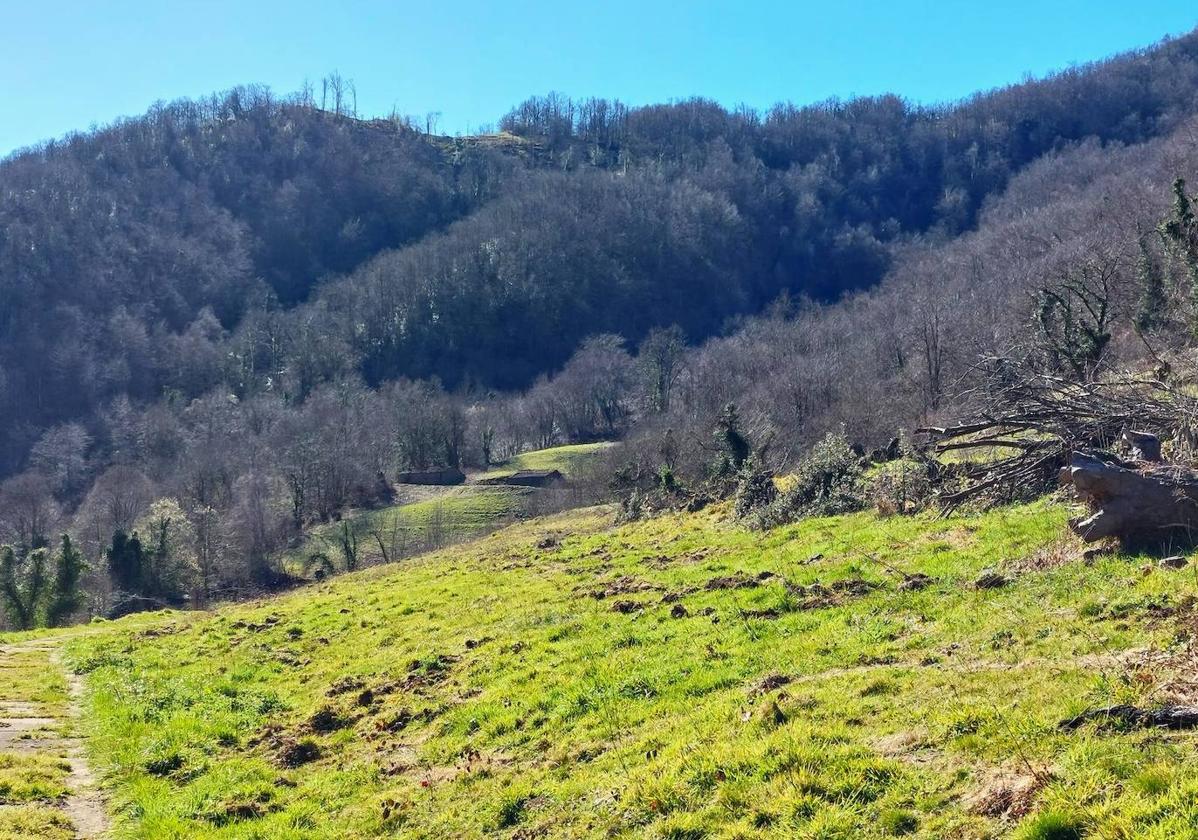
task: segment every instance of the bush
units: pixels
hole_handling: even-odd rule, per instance
[[[811,516],[830,516],[862,510],[867,504],[862,459],[852,448],[843,433],[831,433],[813,447],[811,454],[798,466],[793,486],[757,516],[760,527],[773,527]]]
[[[880,466],[870,482],[868,494],[870,502],[881,515],[907,515],[916,513],[926,508],[932,497],[933,489],[927,466],[911,458],[903,458]]]
[[[740,518],[744,518],[774,503],[778,495],[773,472],[763,464],[757,455],[748,458],[739,472],[737,486],[735,493],[735,515]]]

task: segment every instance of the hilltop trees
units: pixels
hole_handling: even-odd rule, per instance
[[[243,88],[206,100],[155,106],[146,116],[20,154],[0,163],[0,365],[5,371],[3,401],[15,414],[5,428],[0,461],[10,471],[39,437],[37,430],[93,414],[106,401],[123,394],[137,401],[155,397],[166,383],[196,397],[228,373],[212,348],[251,311],[294,306],[326,275],[348,271],[381,249],[403,244],[463,214],[475,199],[457,193],[442,151],[403,127],[379,125],[367,128],[340,113],[329,116],[301,99],[280,101],[261,88]],[[50,337],[72,335],[65,344]]]
[[[357,120],[352,82],[331,76],[320,90],[282,99],[253,86],[201,100],[157,105],[143,116],[15,155],[0,163],[0,397],[10,416],[0,431],[0,476],[36,465],[68,495],[86,490],[85,460],[106,468],[117,443],[100,434],[107,411],[124,401],[136,411],[165,398],[187,402],[223,387],[242,400],[269,393],[299,403],[327,383],[359,375],[371,387],[401,379],[438,379],[449,388],[522,390],[563,366],[588,335],[616,332],[635,347],[653,330],[677,323],[695,343],[721,332],[730,318],[760,311],[783,293],[825,301],[877,284],[911,240],[941,241],[975,227],[982,207],[1039,158],[1092,136],[1104,144],[1137,143],[1167,134],[1192,108],[1198,83],[1198,38],[1189,35],[1154,48],[936,108],[918,107],[893,96],[776,107],[761,113],[698,99],[634,108],[612,101],[550,95],[525,101],[502,120],[503,129],[525,138],[439,138],[402,120]]]

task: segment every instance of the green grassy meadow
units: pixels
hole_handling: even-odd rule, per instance
[[[67,642],[68,660],[90,685],[84,721],[92,757],[110,790],[117,837],[145,838],[575,837],[682,838],[880,837],[1159,838],[1198,836],[1198,735],[1087,726],[1067,733],[1057,723],[1087,708],[1122,701],[1151,703],[1182,692],[1198,584],[1194,568],[1165,571],[1140,558],[1108,554],[1083,563],[1080,547],[1064,538],[1067,509],[1043,502],[963,518],[880,518],[872,513],[821,519],[762,533],[737,528],[723,508],[614,527],[609,508],[584,509],[528,522],[441,552],[343,577],[278,598],[201,613],[160,613],[91,628]],[[1006,586],[981,590],[973,582],[991,568],[1010,578]]]
[[[313,554],[319,552],[340,561],[342,529],[348,526],[360,546],[365,564],[382,560],[377,540],[382,539],[392,555],[401,556],[459,540],[499,526],[522,512],[525,501],[533,491],[523,487],[464,485],[459,487],[437,488],[435,496],[378,509],[355,512],[340,522],[323,524],[309,530],[300,545],[285,552],[280,564],[296,574],[303,574]]]
[[[389,556],[400,557],[479,535],[525,514],[536,492],[532,488],[500,485],[481,485],[472,483],[453,487],[415,487],[422,497],[375,510],[364,510],[351,513],[344,520],[357,540],[363,555],[361,565],[380,562],[383,552],[377,547],[380,540],[385,543]],[[567,476],[577,476],[602,452],[615,444],[609,442],[560,446],[521,454],[475,479],[501,478],[524,469],[557,469]],[[309,530],[300,544],[284,553],[279,563],[293,574],[304,576],[310,573],[312,554],[321,553],[336,561],[341,560],[342,522],[318,525]]]
[[[579,473],[599,455],[617,444],[609,442],[565,445],[523,453],[479,475],[478,479],[493,479],[507,476],[521,470],[558,470],[568,477]]]

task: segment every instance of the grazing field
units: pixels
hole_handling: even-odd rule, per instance
[[[340,522],[324,524],[308,531],[300,545],[286,552],[280,563],[294,574],[311,574],[316,566],[313,561],[317,556],[327,557],[334,568],[343,571],[346,565],[343,546],[346,528],[357,544],[359,553],[358,565],[363,566],[443,546],[500,526],[507,520],[521,514],[532,489],[521,487],[464,485],[456,487],[421,487],[422,497],[377,510],[360,511],[347,516]]]
[[[1198,581],[1192,568],[1166,570],[1144,559],[1106,553],[1083,562],[1080,547],[1062,537],[1068,511],[1057,504],[1041,503],[946,520],[850,515],[756,533],[732,526],[722,508],[613,528],[610,509],[585,509],[516,525],[485,538],[393,566],[375,568],[277,598],[205,613],[161,613],[94,627],[65,643],[68,659],[90,686],[85,718],[93,760],[107,776],[117,836],[142,838],[573,837],[726,838],[809,837],[1179,837],[1198,832],[1198,738],[1190,734],[1086,724],[1069,732],[1059,722],[1097,705],[1185,698]]]
[[[585,470],[588,463],[593,462],[596,457],[617,444],[607,442],[567,445],[523,453],[477,476],[478,479],[494,479],[508,476],[520,470],[558,470],[568,477],[577,475]]]
[[[534,500],[544,495],[529,487],[467,484],[453,487],[413,485],[402,485],[399,502],[383,509],[353,512],[342,521],[318,526],[308,531],[300,545],[287,551],[280,563],[292,574],[309,575],[319,566],[312,561],[317,556],[328,558],[331,567],[340,570],[346,568],[344,545],[347,528],[357,542],[359,567],[441,547],[494,529],[515,518],[526,515],[534,506]],[[500,478],[525,469],[557,469],[567,476],[578,476],[597,455],[615,444],[594,443],[562,446],[524,453],[508,461],[501,467],[474,478]]]

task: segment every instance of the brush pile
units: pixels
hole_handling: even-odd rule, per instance
[[[1161,464],[1162,441],[1166,442],[1175,461],[1186,463],[1192,459],[1198,427],[1198,398],[1158,380],[1125,376],[1090,382],[1078,382],[1027,368],[1007,360],[988,361],[984,386],[970,396],[975,407],[968,421],[949,427],[928,427],[916,431],[937,475],[939,507],[946,515],[968,503],[992,504],[1034,497],[1049,491],[1058,483],[1071,484],[1095,514],[1074,523],[1074,529],[1088,541],[1114,535],[1125,539],[1162,529],[1198,527],[1198,473],[1185,466]],[[963,456],[959,462],[944,458],[952,452]]]

